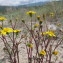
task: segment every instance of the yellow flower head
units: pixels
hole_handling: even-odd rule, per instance
[[[0,21],[3,21],[7,19],[4,17],[0,17]]]
[[[41,55],[45,56],[46,54],[45,50],[42,50],[38,53]]]
[[[36,14],[36,12],[32,11],[28,11],[27,14],[31,16],[29,17],[32,17],[32,14]]]
[[[33,48],[33,44],[29,43],[27,43],[27,45],[29,48]]]
[[[9,33],[13,32],[13,29],[11,28],[6,27],[8,28],[3,28],[3,31],[7,33]]]
[[[13,30],[14,33],[20,32],[20,30]]]
[[[38,26],[40,25],[36,23],[34,26],[34,28],[40,27]]]
[[[51,37],[56,37],[55,33],[52,31],[47,31],[42,33],[44,34],[42,35],[49,35]]]
[[[1,35],[6,35],[6,32],[2,30],[0,32]]]
[[[50,16],[52,16],[53,18],[54,14],[53,11],[52,13],[51,11]]]
[[[54,51],[53,53],[54,55],[58,55],[58,51]]]
[[[37,16],[37,19],[40,20],[40,16]]]

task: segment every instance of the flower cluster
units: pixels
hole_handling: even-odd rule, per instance
[[[12,28],[6,27],[8,28],[3,28],[0,32],[2,35],[5,35],[12,32],[16,33],[21,31],[19,30],[13,30]]]

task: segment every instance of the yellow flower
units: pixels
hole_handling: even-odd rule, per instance
[[[13,32],[18,33],[16,32],[20,32],[20,30],[13,30]]]
[[[38,53],[41,55],[45,56],[46,54],[45,50],[42,50]]]
[[[37,16],[37,19],[40,20],[40,16]]]
[[[32,17],[32,14],[36,14],[36,12],[32,11],[28,11],[27,14],[31,16],[29,17]]]
[[[58,55],[58,51],[54,51],[53,53],[54,55]]]
[[[29,13],[34,14],[37,12],[32,11],[28,11],[27,14],[31,14]]]
[[[3,28],[3,32],[4,31],[7,33],[13,32],[13,29],[11,28],[6,27],[8,28]]]
[[[36,23],[34,26],[34,28],[40,27],[38,26],[40,25]]]
[[[0,31],[1,35],[6,35],[6,32],[2,30]]]
[[[29,43],[27,43],[27,45],[29,48],[33,48],[33,44]]]
[[[46,31],[48,32],[43,32],[43,35],[49,35],[51,37],[56,37],[55,33],[52,31]]]
[[[52,16],[53,18],[54,14],[53,11],[52,13],[51,11],[50,16]]]
[[[0,21],[3,21],[7,19],[4,17],[0,17]]]
[[[13,29],[11,28],[3,28],[0,32],[2,35],[7,35],[5,34],[9,33],[13,32]]]

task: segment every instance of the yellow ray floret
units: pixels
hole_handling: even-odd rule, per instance
[[[34,28],[39,27],[39,24],[37,22],[34,26]]]
[[[41,55],[45,56],[46,54],[45,50],[42,50],[38,53]]]
[[[32,11],[28,11],[27,14],[35,14],[37,12]]]
[[[52,12],[50,14],[50,16],[54,17],[52,16],[56,15]]]
[[[3,32],[4,31],[7,33],[13,32],[13,29],[11,28],[6,27],[8,28],[3,28]]]
[[[27,13],[31,18],[33,14],[36,14],[36,12],[32,11],[28,11]]]
[[[14,33],[20,32],[22,30],[13,30]]]
[[[4,17],[0,17],[0,21],[3,21],[7,19]]]
[[[6,35],[6,32],[2,30],[0,31],[1,35]]]
[[[56,37],[55,33],[52,31],[47,31],[42,33],[44,34],[42,35],[49,35],[51,37]]]

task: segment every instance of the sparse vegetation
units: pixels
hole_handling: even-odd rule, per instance
[[[8,63],[6,62],[13,63],[21,63],[22,59],[21,61],[22,58],[20,58],[20,50],[21,52],[20,47],[20,46],[24,44],[23,49],[24,50],[25,48],[26,53],[24,53],[24,51],[21,55],[24,54],[24,58],[25,56],[26,58],[26,62],[27,61],[26,63],[57,63],[61,63],[61,61],[63,63],[63,59],[62,61],[59,59],[60,56],[61,60],[63,55],[60,53],[63,51],[59,51],[59,48],[62,48],[60,47],[63,43],[63,25],[62,27],[63,21],[62,23],[63,15],[63,10],[62,8],[63,4],[62,6],[63,1],[52,1],[54,2],[50,2],[45,4],[41,6],[34,6],[26,7],[25,5],[24,9],[22,6],[20,9],[20,6],[16,7],[12,7],[14,8],[10,7],[10,8],[6,7],[5,10],[7,10],[3,12],[6,14],[1,13],[4,11],[1,12],[0,21],[0,40],[2,40],[3,45],[4,43],[3,52],[4,52],[6,56],[5,59],[9,61],[5,62]],[[26,56],[25,55],[25,54],[28,55]],[[4,23],[6,22],[7,24]]]

